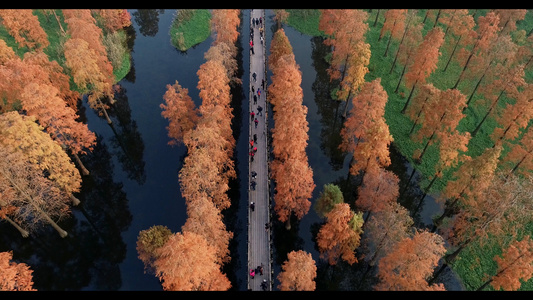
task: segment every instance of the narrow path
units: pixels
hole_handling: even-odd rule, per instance
[[[271,230],[266,228],[266,224],[270,224],[270,211],[268,162],[266,94],[264,90],[266,86],[266,71],[265,42],[260,38],[266,34],[261,34],[265,27],[264,9],[251,9],[249,41],[253,41],[253,51],[250,44],[250,60],[249,115],[250,120],[249,133],[249,185],[248,250],[248,290],[256,291],[265,290],[272,290],[271,251]],[[255,270],[262,265],[262,275],[257,271],[252,279],[251,270]],[[252,21],[261,18],[263,24],[255,25]],[[252,202],[254,207],[251,207]]]

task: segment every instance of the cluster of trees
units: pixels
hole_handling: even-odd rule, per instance
[[[286,228],[290,229],[291,216],[294,214],[299,221],[307,213],[311,205],[310,199],[315,186],[313,179],[313,171],[309,165],[305,149],[309,138],[308,133],[307,108],[303,103],[303,92],[301,86],[302,75],[295,58],[289,41],[280,25],[272,38],[268,66],[272,72],[271,83],[268,88],[268,100],[273,108],[274,128],[271,129],[273,159],[270,163],[270,176],[275,181],[274,209],[277,214],[279,221],[284,222]],[[300,250],[289,253],[287,259],[282,266],[282,270],[277,277],[280,282],[278,287],[282,290],[315,290],[316,269],[315,262],[310,254]],[[283,15],[276,15],[277,20],[283,19]]]
[[[232,285],[221,269],[230,259],[228,245],[234,233],[226,230],[222,212],[232,204],[227,194],[229,180],[235,177],[233,154],[235,143],[231,128],[232,115],[230,87],[235,84],[240,84],[240,79],[236,77],[237,65],[236,57],[237,53],[236,41],[239,35],[238,28],[240,24],[240,10],[230,9],[212,10],[211,24],[215,35],[215,40],[205,55],[206,62],[201,65],[197,73],[199,79],[197,87],[202,104],[197,108],[188,93],[188,89],[181,87],[177,81],[172,85],[167,85],[167,90],[163,97],[162,116],[170,121],[167,128],[171,146],[182,142],[187,148],[187,155],[179,174],[180,191],[187,205],[187,219],[180,232],[174,233],[164,226],[154,226],[139,233],[137,244],[137,251],[147,270],[154,273],[161,281],[164,290],[228,290]]]
[[[445,205],[442,215],[435,217],[433,229],[417,229],[408,210],[398,203],[400,192],[398,176],[385,168],[390,165],[389,147],[393,140],[385,116],[388,95],[381,84],[381,77],[366,81],[371,51],[365,35],[370,23],[366,12],[358,10],[321,10],[319,28],[325,35],[324,43],[331,48],[328,73],[332,82],[339,85],[331,94],[334,99],[346,102],[344,115],[348,110],[348,103],[353,104],[341,131],[341,149],[352,155],[350,174],[362,179],[353,208],[345,202],[340,188],[332,184],[325,184],[314,208],[325,219],[315,239],[322,258],[332,265],[342,259],[352,265],[361,256],[367,267],[359,284],[373,271],[378,281],[373,288],[377,290],[444,290],[444,285],[434,283],[440,272],[458,256],[461,251],[471,245],[491,245],[502,249],[502,255],[494,258],[498,268],[494,274],[485,274],[485,282],[477,288],[482,289],[490,284],[494,289],[515,290],[532,276],[530,270],[533,263],[533,251],[529,237],[522,234],[530,222],[531,190],[531,120],[531,88],[525,77],[525,71],[530,67],[532,38],[520,33],[511,35],[516,28],[516,21],[524,18],[526,10],[493,10],[475,20],[473,14],[461,9],[428,10],[423,19],[417,10],[393,9],[386,10],[378,41],[384,44],[383,56],[394,55],[389,73],[400,70],[394,93],[405,87],[409,92],[398,113],[407,116],[413,123],[407,137],[422,146],[413,152],[414,162],[419,164],[425,161],[430,146],[437,145],[438,158],[433,167],[434,173],[420,202],[430,190],[434,182],[446,172],[452,173],[438,199]],[[439,64],[444,46],[449,54],[443,72],[453,63],[461,67],[453,86],[443,88],[441,83],[429,80]],[[468,147],[489,116],[498,123],[490,137],[494,143],[476,155]],[[466,108],[485,109],[472,132],[461,130],[460,123],[466,116]],[[424,31],[426,21],[435,17],[434,25]],[[280,18],[287,18],[287,11],[275,13]],[[375,27],[381,10],[376,11]]]
[[[425,190],[426,194],[438,177],[448,170],[453,173],[439,198],[445,208],[441,216],[436,217],[433,229],[415,230],[409,213],[397,201],[399,194],[398,177],[383,168],[390,164],[388,147],[393,140],[384,118],[387,94],[380,85],[380,78],[364,83],[369,54],[366,50],[364,32],[368,28],[366,12],[321,10],[320,28],[326,35],[325,43],[330,46],[332,52],[328,72],[332,81],[338,82],[337,99],[347,101],[351,99],[352,107],[341,132],[343,140],[339,148],[354,155],[349,172],[362,178],[355,203],[357,209],[367,215],[359,230],[364,230],[362,246],[357,249],[368,264],[366,275],[374,265],[378,265],[376,290],[443,290],[443,285],[432,283],[446,265],[454,261],[460,251],[473,244],[490,244],[503,248],[503,255],[495,257],[498,267],[497,274],[485,274],[488,279],[479,289],[491,284],[495,289],[514,290],[531,277],[529,270],[533,262],[533,253],[528,236],[520,237],[530,221],[531,195],[524,191],[531,189],[530,162],[530,110],[531,88],[524,75],[531,59],[531,36],[518,45],[510,34],[516,27],[516,21],[524,18],[526,10],[494,10],[476,19],[465,9],[429,10],[423,21],[416,10],[390,9],[385,12],[378,42],[386,43],[384,57],[396,50],[390,73],[399,66],[401,70],[395,93],[401,84],[410,91],[400,111],[414,122],[408,136],[423,147],[414,151],[415,162],[421,163],[430,144],[438,145],[438,159],[434,166],[435,173]],[[316,238],[320,250],[325,243],[322,239],[326,225],[335,223],[336,229],[328,229],[329,236],[342,230],[346,223],[333,220],[339,216],[330,216],[343,202],[341,192],[328,184],[317,201],[317,210],[327,219]],[[443,46],[453,47],[446,68],[451,61],[462,66],[454,87],[438,88],[428,80],[437,67]],[[492,115],[498,124],[491,136],[494,146],[484,149],[480,155],[468,156],[469,144],[486,120]],[[487,108],[473,132],[460,131],[459,123],[466,117],[465,110],[472,105]],[[434,26],[424,33],[424,23],[433,13],[436,20]],[[336,244],[337,258],[344,247]],[[341,257],[349,263],[355,261],[351,256]],[[433,270],[444,256],[440,270]],[[391,40],[396,40],[397,50],[390,46]],[[352,252],[359,245],[353,241]],[[381,10],[377,10],[375,26]],[[329,264],[337,262],[329,256]],[[508,149],[502,159],[503,148]],[[444,248],[444,239],[450,244]]]
[[[57,50],[64,59],[64,65],[46,55],[50,43],[47,34],[33,10],[6,9],[0,11],[2,25],[14,39],[13,47],[9,46],[4,39],[0,40],[0,143],[0,218],[11,224],[25,237],[46,224],[51,225],[63,238],[68,234],[56,223],[70,215],[71,206],[81,203],[74,195],[80,190],[83,175],[89,175],[79,156],[92,150],[96,142],[96,136],[79,119],[77,108],[81,93],[88,93],[91,107],[104,110],[103,97],[112,97],[114,81],[113,67],[108,58],[107,48],[103,44],[104,35],[110,34],[131,25],[129,13],[124,10],[62,10],[60,15],[54,10],[41,10],[49,22],[52,15],[61,31],[61,46]],[[2,260],[0,290],[32,290],[31,271],[28,266],[12,262],[12,253],[0,253]],[[70,87],[70,79],[78,86]]]
[[[311,205],[309,200],[315,187],[313,180],[313,172],[309,165],[305,149],[307,145],[308,137],[307,107],[303,105],[303,92],[301,86],[301,72],[295,60],[290,43],[282,28],[280,28],[275,32],[272,40],[268,65],[272,72],[271,84],[268,88],[268,99],[273,107],[274,128],[271,129],[272,139],[272,151],[274,158],[270,164],[270,173],[275,182],[274,208],[280,221],[286,224],[287,229],[290,229],[290,218],[293,213],[300,220],[308,211]]]

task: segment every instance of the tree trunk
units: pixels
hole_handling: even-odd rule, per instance
[[[424,193],[420,199],[420,200],[417,206],[415,211],[413,213],[414,216],[419,210],[427,194],[435,181],[436,181],[437,175],[434,175],[434,176],[430,183],[426,188],[424,191]]]
[[[401,82],[406,69],[407,64],[405,65],[404,66],[400,75],[400,77],[398,83],[394,92],[397,93]]]
[[[492,278],[488,280],[475,291],[481,291],[494,280]]]
[[[417,81],[414,82],[416,83],[414,83],[407,100],[402,110],[401,111],[402,114],[404,114],[409,104],[414,90],[417,83]]]
[[[58,24],[61,31],[62,36],[66,36],[66,33],[62,26],[58,16],[57,15],[54,9],[52,9],[52,11],[56,19]]]
[[[469,98],[465,104],[466,104],[462,111],[464,112],[465,111],[468,106],[469,108],[469,103],[470,103],[476,91],[479,86],[485,75],[485,73],[484,73],[479,80],[475,86],[474,89]]]
[[[373,27],[375,27],[377,23],[380,10],[381,9],[377,9],[377,11],[375,19],[373,25]]]
[[[480,129],[482,125],[485,121],[492,110],[498,102],[500,97],[503,92],[503,90],[499,97],[495,100],[481,121],[471,134],[472,137],[475,137],[477,133]]]
[[[409,178],[402,191],[399,195],[398,199],[400,199],[403,195],[409,186],[410,183],[415,174],[416,170],[413,165],[412,169],[413,167],[413,169]]]
[[[387,43],[386,49],[383,56],[386,57],[387,57],[387,55],[391,41],[392,41],[392,32],[389,37],[389,39]]]
[[[417,161],[421,161],[421,160],[425,153],[429,145],[429,144],[433,138],[435,134],[436,130],[434,130],[434,131],[430,137],[429,138],[424,148],[423,149],[422,153],[420,155],[417,159]]]
[[[21,227],[15,222],[13,220],[6,216],[4,216],[3,219],[7,221],[13,226],[21,233],[22,237],[27,238],[29,235],[28,231],[25,230]]]
[[[463,36],[459,36],[459,37],[456,43],[448,60],[446,64],[445,68],[443,68],[442,72],[445,72],[446,71],[448,66],[451,61],[454,54],[458,46],[459,42],[462,37]]]
[[[513,168],[510,172],[510,173],[514,173],[519,166],[525,159],[533,150],[531,151],[530,151],[524,155],[524,156]]]
[[[90,174],[90,172],[89,172],[81,161],[79,157],[75,152],[71,150],[71,152],[77,163],[81,170],[82,174],[86,176]]]
[[[473,56],[474,51],[475,47],[475,45],[471,52],[457,80],[454,86],[453,85],[453,89],[456,89],[460,81],[461,80],[464,73],[467,68],[468,65],[470,61]]]
[[[429,97],[426,97],[423,103],[421,108],[418,113],[413,125],[411,128],[410,133],[409,131],[409,136],[411,135],[415,127],[416,126],[422,112],[424,108],[425,104],[426,104]]]
[[[81,203],[79,199],[75,197],[72,193],[70,193],[69,197],[72,201],[72,204],[75,206],[79,205]]]
[[[47,222],[57,231],[62,238],[64,238],[68,235],[66,231],[61,228],[57,223],[50,218],[50,216],[40,209],[41,208],[35,207],[42,215]]]

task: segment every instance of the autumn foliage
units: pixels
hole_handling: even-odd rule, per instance
[[[229,289],[231,285],[229,281],[220,270],[220,265],[215,261],[217,260],[216,249],[207,242],[203,236],[192,232],[185,231],[181,233],[172,234],[165,243],[161,247],[156,250],[158,259],[154,263],[156,271],[156,276],[161,280],[164,290],[169,291],[221,291]]]
[[[365,83],[358,94],[352,100],[353,106],[341,132],[343,140],[339,147],[344,151],[353,154],[353,163],[350,168],[350,173],[356,175],[361,171],[366,171],[369,167],[374,165],[382,167],[390,165],[389,146],[393,139],[384,118],[385,106],[388,98],[386,93],[381,85],[381,81],[379,78],[369,82]]]
[[[438,265],[439,259],[443,256],[446,251],[442,237],[436,234],[425,231],[419,231],[411,238],[405,238],[396,245],[395,249],[380,260],[379,265],[378,277],[380,281],[374,288],[379,291],[407,291],[411,290],[422,291],[438,290],[443,291],[444,287],[442,283],[429,285],[427,281],[431,276],[434,268]]]
[[[231,102],[230,84],[241,82],[235,75],[237,64],[235,58],[237,53],[235,43],[238,36],[240,10],[214,10],[212,24],[217,38],[205,55],[206,61],[197,72],[199,95],[202,101],[200,106],[196,107],[186,88],[181,87],[177,81],[172,85],[167,85],[167,90],[163,97],[165,103],[160,105],[163,117],[169,121],[168,132],[171,145],[182,143],[187,147],[187,154],[179,174],[180,191],[187,205],[187,219],[182,228],[182,233],[172,234],[168,240],[163,240],[149,251],[143,251],[144,246],[138,247],[139,257],[148,267],[152,267],[166,290],[228,290],[232,285],[221,270],[223,264],[229,262],[229,243],[234,234],[226,229],[222,212],[232,204],[227,194],[229,188],[229,181],[236,176],[233,159],[233,151],[235,144],[231,124],[233,116]]]
[[[12,260],[12,252],[0,252],[0,291],[36,291],[33,287],[33,278],[32,276],[33,270],[31,270],[29,266],[23,263],[17,263]]]
[[[322,258],[326,258],[330,265],[334,265],[341,259],[351,264],[358,261],[355,255],[355,250],[359,245],[362,232],[361,228],[363,223],[362,217],[362,213],[354,213],[347,203],[338,203],[326,215],[326,223],[320,229],[317,235],[317,244]]]
[[[311,205],[309,200],[315,187],[313,180],[313,172],[308,163],[307,155],[305,151],[308,139],[308,123],[306,119],[307,107],[303,105],[303,94],[301,85],[301,73],[293,55],[292,50],[283,30],[279,29],[275,34],[271,46],[271,53],[269,66],[273,73],[271,86],[267,87],[269,91],[268,99],[273,106],[275,126],[272,130],[272,143],[274,159],[271,163],[271,176],[275,182],[276,193],[274,197],[275,209],[279,220],[286,223],[287,228],[290,228],[290,218],[293,213],[300,220],[308,211]]]
[[[280,283],[278,287],[281,291],[314,291],[316,287],[316,284],[314,280],[317,274],[317,268],[311,254],[305,252],[301,250],[297,251],[292,251],[287,254],[287,260],[283,263],[281,272],[276,276]]]

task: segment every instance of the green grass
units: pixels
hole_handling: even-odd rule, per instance
[[[172,23],[170,30],[171,44],[179,50],[184,51],[202,42],[208,38],[211,33],[210,26],[211,15],[208,9],[188,9],[186,10],[178,10]]]
[[[438,142],[428,148],[421,162],[417,164],[412,157],[414,152],[425,145],[425,141],[418,143],[414,142],[408,135],[413,123],[408,117],[400,112],[406,102],[409,92],[402,83],[397,93],[395,91],[401,72],[402,66],[397,65],[390,74],[391,67],[399,42],[391,42],[387,57],[384,56],[388,36],[378,41],[379,34],[384,21],[384,13],[381,9],[376,27],[373,26],[377,10],[372,10],[368,18],[369,30],[366,36],[366,40],[371,46],[372,55],[369,66],[369,72],[365,78],[367,82],[381,77],[381,83],[388,95],[388,102],[386,106],[385,118],[394,139],[394,145],[400,152],[422,175],[420,187],[425,190],[435,172],[435,166],[439,159]],[[467,290],[475,290],[483,283],[485,274],[495,274],[497,266],[493,259],[494,256],[501,253],[501,249],[490,242],[482,247],[478,244],[472,245],[465,249],[451,266],[461,279]],[[441,56],[439,60],[438,67],[427,80],[442,90],[453,87],[461,71],[461,67],[455,62],[450,63],[445,73],[443,70],[449,55],[447,47],[441,47]],[[490,135],[497,125],[493,116],[489,116],[475,137],[470,140],[466,154],[472,157],[478,156],[487,148],[493,145]],[[322,35],[318,29],[319,12],[287,10],[294,15],[288,19],[288,24],[303,33],[313,35]],[[466,116],[457,127],[460,132],[472,132],[484,116],[488,108],[482,103],[479,94],[475,94],[469,106],[465,111]],[[445,170],[442,177],[435,181],[431,189],[430,193],[438,194],[450,179],[456,167]],[[529,10],[524,20],[517,22],[517,31],[524,30],[527,34],[533,27],[533,13]],[[469,98],[475,83],[463,79],[457,88]],[[424,34],[433,27],[435,16],[425,21]],[[521,290],[533,290],[533,279],[522,284]],[[505,98],[499,102],[499,110],[514,100]],[[533,73],[530,68],[526,73],[525,80],[530,83],[533,78]],[[533,224],[528,224],[525,234],[533,235]],[[484,14],[489,10],[476,10],[475,19]],[[424,17],[426,10],[419,10],[419,16]],[[502,156],[509,151],[509,147],[505,147]],[[520,34],[515,34],[517,41]],[[493,289],[489,286],[486,290]]]

